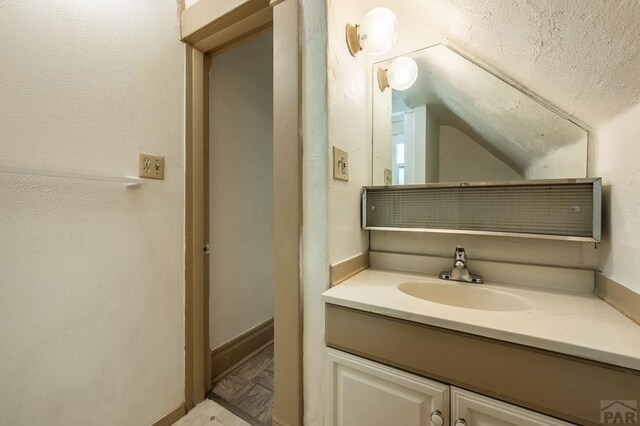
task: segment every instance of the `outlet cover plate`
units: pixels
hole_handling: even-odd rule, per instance
[[[349,180],[348,153],[340,149],[334,146],[333,149],[333,177],[336,179],[347,181]]]
[[[165,161],[164,156],[161,156],[143,153],[139,153],[138,164],[138,173],[139,177],[144,178],[164,180],[164,163]]]
[[[392,185],[392,170],[390,169],[384,169],[384,185]]]

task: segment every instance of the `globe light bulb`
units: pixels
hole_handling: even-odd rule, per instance
[[[347,24],[347,44],[350,52],[354,56],[361,50],[366,50],[369,54],[379,55],[388,52],[393,46],[397,37],[397,17],[390,9],[382,7],[378,7],[369,11],[362,19],[360,25]]]
[[[393,12],[387,8],[381,7],[377,7],[368,12],[363,18],[358,29],[358,38],[363,50],[371,54],[378,55],[384,54],[392,48],[397,36],[396,30],[397,18]]]
[[[406,56],[401,56],[392,61],[386,71],[386,75],[388,86],[395,90],[402,91],[409,89],[416,81],[418,76],[418,66],[413,58]]]

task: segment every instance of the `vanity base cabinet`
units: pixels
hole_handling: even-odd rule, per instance
[[[437,426],[449,425],[449,386],[338,351],[329,349],[327,366],[328,388],[326,415],[326,426]]]
[[[568,426],[572,424],[557,419],[506,403],[455,387],[451,387],[451,411],[452,425],[457,426]]]
[[[640,400],[640,370],[631,370],[548,351],[496,340],[340,306],[326,304],[326,346],[461,388],[466,389],[562,420],[585,426],[601,425],[601,404],[603,400]]]

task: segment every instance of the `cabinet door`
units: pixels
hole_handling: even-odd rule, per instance
[[[449,386],[417,376],[355,356],[331,349],[328,349],[327,390],[326,425],[333,426],[437,426],[449,424]]]
[[[533,411],[457,388],[451,386],[451,426],[567,426],[571,424]]]

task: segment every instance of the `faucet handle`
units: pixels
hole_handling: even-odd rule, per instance
[[[461,246],[457,246],[455,252],[453,270],[441,272],[439,276],[441,279],[448,280],[479,284],[483,282],[483,280],[481,276],[471,274],[467,269],[467,261],[465,249]]]
[[[467,262],[465,249],[461,246],[457,246],[456,249],[454,257],[454,266],[459,267],[465,267]]]

